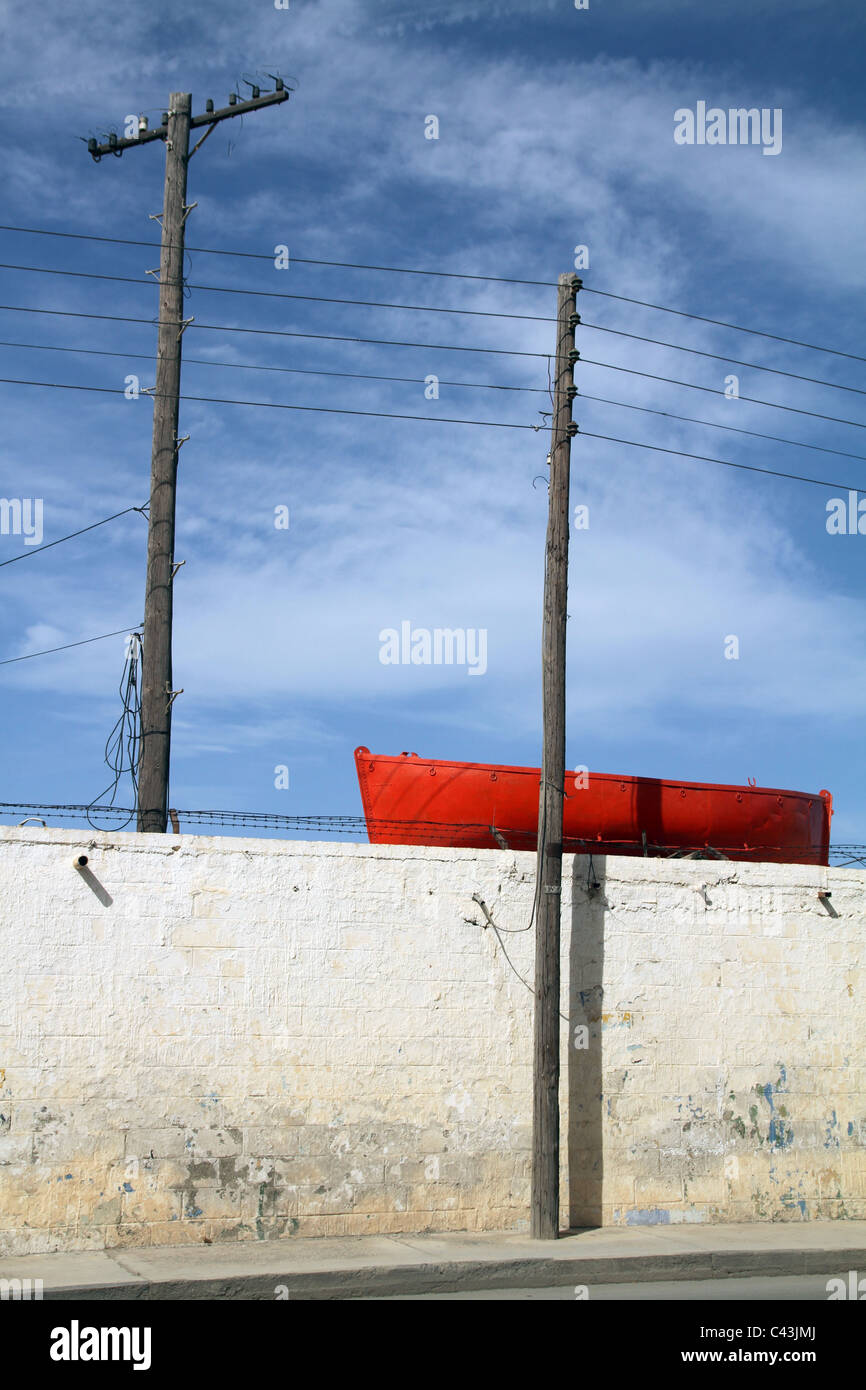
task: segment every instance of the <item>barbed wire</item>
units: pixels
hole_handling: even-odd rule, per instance
[[[367,834],[412,834],[423,839],[394,841],[396,843],[447,846],[450,839],[489,837],[493,849],[498,843],[489,824],[368,817],[352,814],[297,814],[211,809],[183,810],[172,808],[180,823],[221,825],[229,827],[248,826],[263,829],[307,830],[324,834],[345,835],[349,832]],[[787,850],[820,854],[826,849],[822,842],[723,844],[684,844],[647,840],[647,857],[708,852],[756,855],[763,851],[781,852]],[[134,810],[108,805],[88,805],[13,802],[0,804],[0,816],[27,815],[47,815],[59,819],[77,818],[87,812],[124,819],[136,814]],[[645,849],[642,844],[635,850],[635,841],[576,837],[565,834],[563,838],[566,853],[616,854],[617,850],[625,848],[641,857]],[[505,844],[508,849],[536,849],[536,828],[497,826],[495,830],[506,842],[512,837],[516,844]],[[829,846],[830,854],[866,855],[866,844],[839,843]]]

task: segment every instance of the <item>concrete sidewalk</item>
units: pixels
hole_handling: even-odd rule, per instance
[[[650,1280],[691,1280],[756,1275],[824,1274],[845,1277],[853,1269],[866,1276],[866,1221],[800,1223],[618,1227],[571,1232],[554,1242],[534,1241],[524,1234],[502,1233],[367,1236],[348,1238],[290,1238],[272,1242],[211,1246],[176,1246],[0,1258],[0,1279],[42,1279],[45,1299],[107,1300],[274,1299],[348,1299],[361,1296],[576,1284],[592,1285]]]

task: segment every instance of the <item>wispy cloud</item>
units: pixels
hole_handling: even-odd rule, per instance
[[[160,105],[175,84],[217,97],[249,70],[299,74],[289,108],[216,136],[193,161],[190,245],[292,250],[292,269],[192,253],[189,280],[249,289],[552,316],[553,289],[308,267],[299,258],[425,267],[549,282],[588,244],[587,286],[827,342],[855,342],[865,192],[850,176],[864,162],[864,131],[825,112],[815,88],[748,84],[733,60],[558,54],[542,67],[519,49],[489,54],[451,40],[500,16],[529,35],[534,19],[562,22],[562,6],[444,4],[410,12],[396,1],[247,9],[215,5],[175,31],[170,61],[154,15],[119,30],[90,4],[62,35],[7,23],[8,100],[37,69],[34,92],[69,136],[62,152],[19,135],[7,158],[14,220],[154,239],[162,176],[159,150],[93,166],[72,136]],[[543,425],[538,433],[184,402],[177,557],[188,561],[176,582],[177,758],[225,758],[240,781],[248,751],[352,746],[375,709],[401,747],[454,719],[503,745],[529,746],[537,733],[539,599],[545,516],[546,397],[444,386],[427,401],[424,378],[545,388],[551,323],[191,293],[185,393]],[[621,729],[622,767],[637,761],[642,739],[666,736],[672,709],[695,728],[723,717],[804,722],[821,737],[856,718],[866,664],[852,548],[827,546],[823,492],[583,438],[574,445],[574,499],[590,505],[591,529],[572,535],[571,717],[580,728]],[[46,540],[142,498],[149,456],[150,404],[24,390],[6,400],[5,493],[45,495]],[[144,528],[132,517],[91,549],[84,539],[4,571],[3,655],[86,637],[141,617]],[[2,339],[153,352],[150,290],[18,276],[7,281],[4,302],[142,317],[141,326],[2,316]],[[582,358],[719,389],[734,371],[743,394],[857,421],[856,396],[584,328],[578,334]],[[856,431],[584,363],[577,370],[582,393],[862,453]],[[859,464],[582,400],[575,407],[583,430],[847,482]],[[584,321],[789,371],[857,384],[850,363],[584,293],[578,300]],[[785,107],[785,151],[772,161],[753,148],[689,149],[673,144],[673,111],[695,102]],[[20,720],[32,696],[61,689],[83,709],[117,685],[120,648],[108,643],[1,670]],[[490,667],[482,682],[453,667],[383,667],[378,632],[402,622],[487,630]],[[151,250],[23,241],[9,260],[137,275],[156,261]],[[130,364],[6,351],[4,376],[118,385]],[[507,349],[542,357],[512,357],[215,332],[202,324]],[[413,378],[407,383],[234,371],[194,365],[193,359]],[[739,635],[740,660],[725,660],[724,637]],[[288,532],[272,525],[278,503],[291,508]],[[424,137],[427,115],[439,116],[439,140]]]

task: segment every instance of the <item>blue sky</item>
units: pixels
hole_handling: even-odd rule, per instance
[[[114,6],[52,3],[33,11],[7,9],[2,19],[5,224],[152,241],[162,198],[163,150],[158,143],[94,165],[78,137],[101,136],[141,111],[156,124],[172,90],[192,91],[194,113],[263,73],[280,73],[295,89],[288,104],[219,127],[190,165],[188,245],[269,255],[288,244],[292,265],[190,252],[189,284],[467,309],[535,318],[474,317],[189,290],[184,393],[420,415],[417,422],[184,401],[178,507],[175,660],[172,805],[304,814],[360,812],[352,749],[536,765],[541,751],[539,654],[548,436],[543,417],[556,288],[302,265],[299,258],[421,268],[555,283],[581,243],[590,249],[585,286],[862,355],[864,156],[861,86],[865,18],[854,4],[643,2],[410,4],[386,0],[155,4],[122,23]],[[827,487],[791,482],[587,438],[572,450],[572,501],[589,505],[590,529],[572,533],[567,761],[599,771],[833,791],[835,841],[866,841],[861,721],[866,680],[865,535],[828,535],[826,502],[866,482],[864,429],[866,418],[863,363],[582,292],[577,306],[586,322],[720,355],[721,361],[581,327],[578,375],[581,393],[785,438],[784,444],[582,399],[573,412],[583,430],[827,480]],[[147,498],[152,407],[146,398],[3,384],[2,497],[43,499],[45,543]],[[118,638],[0,668],[4,735],[0,802],[88,803],[108,782],[102,750],[118,712],[124,641]],[[155,287],[0,268],[2,305],[145,319],[131,324],[0,309],[0,376],[117,389],[130,372],[153,384]],[[1,570],[0,660],[138,624],[142,615],[146,526],[135,514]],[[3,264],[141,278],[159,262],[156,249],[0,231]],[[379,632],[408,620],[415,626],[487,630],[487,668],[382,665]],[[675,145],[674,112],[698,104],[783,111],[783,147]],[[240,328],[495,348],[526,356],[378,346],[228,331]],[[450,381],[536,388],[536,393],[441,385],[438,401],[424,399],[425,376]],[[743,395],[813,414],[794,413],[717,395],[734,372]],[[438,423],[443,416],[543,426],[540,431]],[[20,536],[0,534],[0,561],[26,549]],[[290,507],[289,531],[274,529],[276,506]],[[275,789],[276,766],[289,767],[289,789]],[[723,655],[729,634],[739,637],[739,660]],[[633,372],[674,378],[709,390],[667,384]],[[439,139],[424,138],[428,115],[439,119]],[[349,373],[411,378],[388,384]]]

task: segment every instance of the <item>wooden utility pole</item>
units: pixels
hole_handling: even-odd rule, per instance
[[[565,768],[566,652],[570,446],[578,427],[571,421],[575,352],[576,294],[582,282],[572,274],[563,274],[558,281],[557,338],[546,549],[542,652],[543,716],[543,749],[539,806],[536,913],[533,1099],[533,1141],[531,1187],[531,1237],[556,1240],[559,1232],[560,925],[563,805]]]
[[[143,639],[138,822],[139,831],[166,831],[171,738],[173,579],[183,317],[184,227],[189,211],[186,200],[191,104],[190,94],[172,93],[168,117],[160,271],[158,344],[154,406],[150,501]]]
[[[188,161],[220,121],[287,100],[290,92],[278,78],[275,92],[262,95],[254,85],[252,100],[240,103],[233,94],[229,106],[215,112],[212,100],[207,102],[205,114],[192,118],[190,93],[173,93],[159,129],[150,131],[142,117],[134,134],[120,139],[114,134],[105,145],[89,139],[87,148],[95,160],[158,139],[165,140],[166,158],[160,265],[158,343],[154,409],[144,628],[142,643],[141,735],[138,774],[138,831],[165,833],[167,823],[170,764],[171,710],[176,693],[172,685],[172,633],[177,464],[181,440],[178,433],[183,331],[193,319],[183,319],[184,228],[192,206],[186,203]],[[191,128],[208,127],[190,153],[189,146]]]

